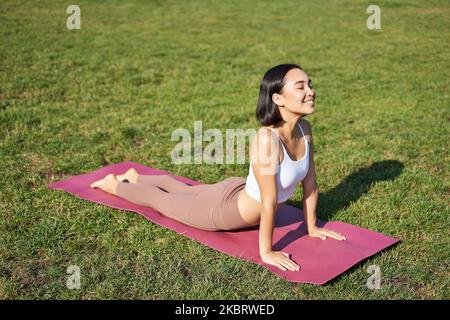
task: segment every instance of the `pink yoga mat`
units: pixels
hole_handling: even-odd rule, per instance
[[[167,171],[148,167],[132,162],[123,162],[104,167],[90,173],[74,176],[62,181],[50,183],[49,187],[55,189],[62,189],[80,198],[103,204],[114,208],[137,212],[146,218],[161,226],[168,228],[221,252],[235,257],[253,262],[263,266],[275,274],[289,281],[321,285],[329,281],[347,270],[359,262],[396,243],[400,240],[363,228],[342,222],[323,222],[317,219],[317,225],[325,227],[344,234],[348,240],[340,241],[329,238],[322,240],[318,238],[312,238],[307,235],[302,210],[285,204],[277,211],[276,224],[273,234],[273,250],[282,250],[289,253],[292,259],[301,266],[301,270],[296,272],[290,271],[283,271],[276,267],[263,263],[260,258],[258,247],[258,227],[233,231],[205,231],[188,226],[166,217],[152,208],[137,205],[116,196],[107,193],[99,189],[90,188],[91,183],[111,173],[120,174],[133,167],[141,174],[168,174],[183,182],[193,185],[203,184],[194,180],[171,174]]]

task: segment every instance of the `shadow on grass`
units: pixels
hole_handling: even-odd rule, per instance
[[[355,201],[365,193],[367,193],[372,185],[379,181],[388,180],[392,180],[400,174],[404,167],[401,163],[397,161],[390,160],[388,161],[377,162],[367,167],[361,168],[357,171],[346,178],[337,186],[329,191],[319,195],[319,201],[318,218],[323,221],[317,221],[316,226],[323,227],[328,219],[334,215],[339,210],[345,207],[353,201]],[[303,214],[298,214],[298,210],[292,207],[288,208],[284,207],[280,208],[283,212],[278,212],[276,222],[276,227],[281,227],[297,223],[304,219]],[[307,234],[306,224],[302,222],[297,229],[290,231],[274,245],[274,250],[281,250],[288,245]],[[320,207],[326,207],[321,210]],[[319,214],[324,212],[326,214]]]
[[[322,220],[327,221],[340,210],[345,208],[351,203],[356,201],[370,190],[371,187],[376,183],[380,181],[394,180],[398,176],[400,175],[404,167],[404,166],[401,162],[394,160],[388,160],[384,161],[376,162],[369,166],[360,168],[355,172],[346,177],[341,183],[329,191],[319,194],[317,213],[318,218]],[[285,221],[290,224],[299,221],[299,217],[291,217],[295,221]],[[294,206],[295,202],[288,200],[286,204]]]

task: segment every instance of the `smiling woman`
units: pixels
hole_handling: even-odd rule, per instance
[[[172,219],[203,230],[215,231],[240,229],[259,225],[259,247],[262,260],[283,270],[299,271],[300,266],[290,259],[287,253],[272,250],[272,237],[276,212],[279,207],[294,194],[297,185],[301,182],[307,199],[303,202],[307,218],[306,222],[310,236],[324,239],[328,236],[340,240],[345,240],[344,236],[330,230],[315,227],[318,192],[314,169],[311,125],[301,118],[315,112],[314,105],[315,94],[310,77],[296,64],[283,64],[274,67],[266,72],[261,83],[259,98],[255,115],[262,126],[254,137],[250,149],[250,164],[248,177],[229,177],[214,184],[188,185],[168,175],[140,175],[133,168],[121,175],[115,176],[111,174],[103,179],[94,182],[90,187],[102,189],[137,204],[154,208]]]

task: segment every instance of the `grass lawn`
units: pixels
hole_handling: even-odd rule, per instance
[[[368,1],[148,1],[76,1],[81,9],[81,30],[66,29],[68,1],[5,1],[0,2],[0,164],[0,299],[356,299],[449,299],[449,106],[450,7],[447,1],[376,1],[381,10],[381,30],[369,30],[366,25]],[[48,183],[91,171],[112,163],[132,161],[211,184],[230,176],[247,176],[248,158],[245,164],[172,164],[170,154],[177,142],[171,140],[171,133],[179,127],[193,132],[194,121],[202,121],[203,129],[259,128],[254,116],[261,78],[267,69],[281,63],[301,64],[313,81],[317,95],[316,112],[306,117],[314,129],[315,163],[320,193],[317,214],[320,219],[342,221],[403,239],[400,244],[364,261],[324,286],[289,283],[260,266],[224,255],[132,213],[101,206],[46,187]],[[81,267],[81,289],[69,290],[66,286],[69,265]],[[381,267],[381,289],[371,291],[366,285],[370,265]],[[300,186],[287,204],[301,208],[302,191]]]

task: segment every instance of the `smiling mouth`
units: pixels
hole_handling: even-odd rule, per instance
[[[310,101],[305,101],[305,103],[312,104],[310,105],[314,104],[314,100],[308,100]]]

